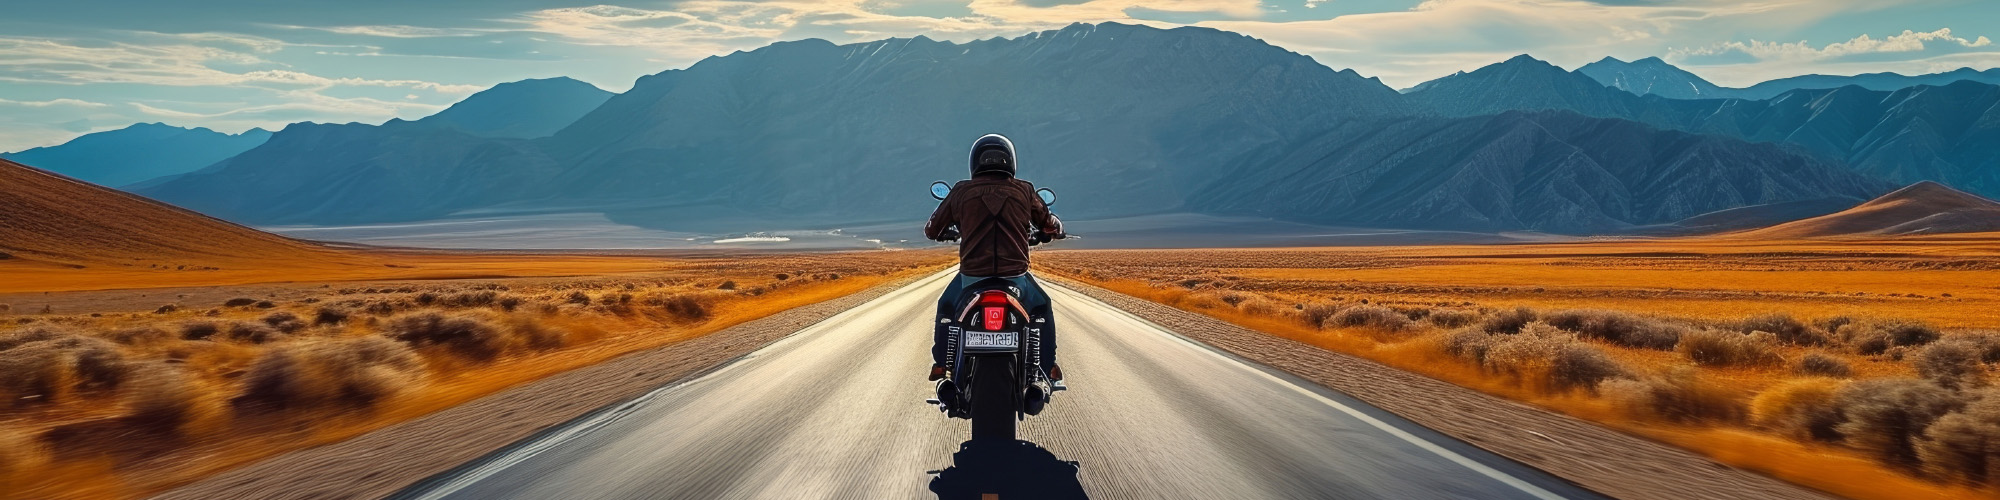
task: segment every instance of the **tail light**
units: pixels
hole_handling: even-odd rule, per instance
[[[982,325],[985,330],[996,331],[1005,327],[1006,312],[1009,300],[1005,293],[997,291],[982,292],[977,303],[981,310]]]

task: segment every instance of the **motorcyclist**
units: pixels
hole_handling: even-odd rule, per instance
[[[1012,142],[1000,134],[988,134],[975,141],[970,152],[971,178],[955,184],[924,227],[927,238],[939,241],[960,240],[960,273],[949,284],[938,302],[938,318],[955,316],[954,308],[965,286],[983,279],[999,277],[1009,280],[1020,292],[1019,300],[1033,318],[1047,318],[1041,333],[1040,355],[1050,379],[1061,380],[1061,371],[1055,362],[1056,335],[1050,300],[1029,272],[1029,239],[1038,236],[1028,232],[1033,225],[1048,239],[1064,238],[1060,222],[1036,193],[1033,184],[1015,178],[1016,156]],[[942,322],[935,322],[930,381],[947,377],[944,365],[947,328]]]

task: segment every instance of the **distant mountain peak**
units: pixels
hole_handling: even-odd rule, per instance
[[[223,134],[204,127],[182,127],[159,122],[133,124],[123,128],[86,134],[56,146],[40,147],[0,156],[18,162],[103,186],[121,187],[159,177],[190,172],[260,145],[268,139],[270,132],[252,128],[239,134]]]
[[[500,138],[535,138],[548,136],[594,109],[615,94],[567,76],[506,82],[476,93],[438,113],[413,122],[420,125],[454,128],[476,136]]]
[[[1648,57],[1629,62],[1608,58],[1578,68],[1575,72],[1588,77],[1603,85],[1619,89],[1637,95],[1656,95],[1672,99],[1707,99],[1724,97],[1724,89],[1657,57]]]
[[[1520,56],[1513,56],[1507,60],[1503,60],[1497,64],[1492,64],[1492,66],[1549,66],[1553,69],[1556,64],[1549,64],[1544,60],[1539,60],[1533,56],[1528,56],[1528,54],[1520,54]]]

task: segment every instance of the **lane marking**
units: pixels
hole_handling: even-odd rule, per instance
[[[456,474],[434,483],[429,479],[414,484],[409,488],[423,488],[419,492],[406,489],[390,496],[394,499],[425,500],[440,500],[457,493],[465,488],[529,460],[576,437],[587,434],[622,419],[637,409],[667,394],[714,378],[779,347],[827,330],[828,325],[850,320],[861,312],[904,300],[906,296],[941,281],[941,277],[956,272],[955,268],[922,278],[910,284],[795,331],[781,339],[693,377],[653,389],[633,399],[594,410],[576,419],[553,428],[538,436],[531,436],[466,464],[478,464],[469,469],[454,469],[443,474]]]
[[[1367,424],[1437,455],[1537,498],[1545,500],[1566,500],[1566,498],[1491,467],[1408,432],[1349,406],[1336,401],[1224,354],[1210,347],[1185,338],[1164,327],[1097,299],[1045,281],[1042,285],[1107,310],[1115,311],[1116,315],[1149,328],[1177,342],[1208,354],[1246,371],[1305,395]]]

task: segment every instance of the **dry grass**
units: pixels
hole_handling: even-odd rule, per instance
[[[2000,360],[2000,338],[1992,311],[2000,306],[2000,244],[1987,236],[1859,242],[1684,241],[1457,247],[1048,252],[1039,257],[1041,272],[1076,278],[1114,290],[1510,398],[1523,400],[1700,451],[1722,461],[1847,496],[1865,498],[1992,496],[1994,483],[1978,453],[2000,453],[2000,426],[1988,433],[1987,375]],[[1408,321],[1387,329],[1372,322],[1333,319],[1365,305],[1371,318],[1389,310]],[[1279,303],[1275,311],[1248,312],[1247,303]]]
[[[583,277],[390,282],[332,286],[296,285],[303,293],[249,286],[235,296],[253,299],[246,307],[219,307],[221,298],[156,313],[159,299],[129,301],[143,310],[95,315],[0,316],[0,396],[13,403],[0,406],[0,438],[34,444],[0,452],[0,498],[72,498],[135,497],[286,450],[331,442],[618,355],[680,341],[783,310],[857,292],[888,280],[936,270],[951,260],[939,252],[870,253],[779,255],[733,259],[643,259],[675,271]]]

